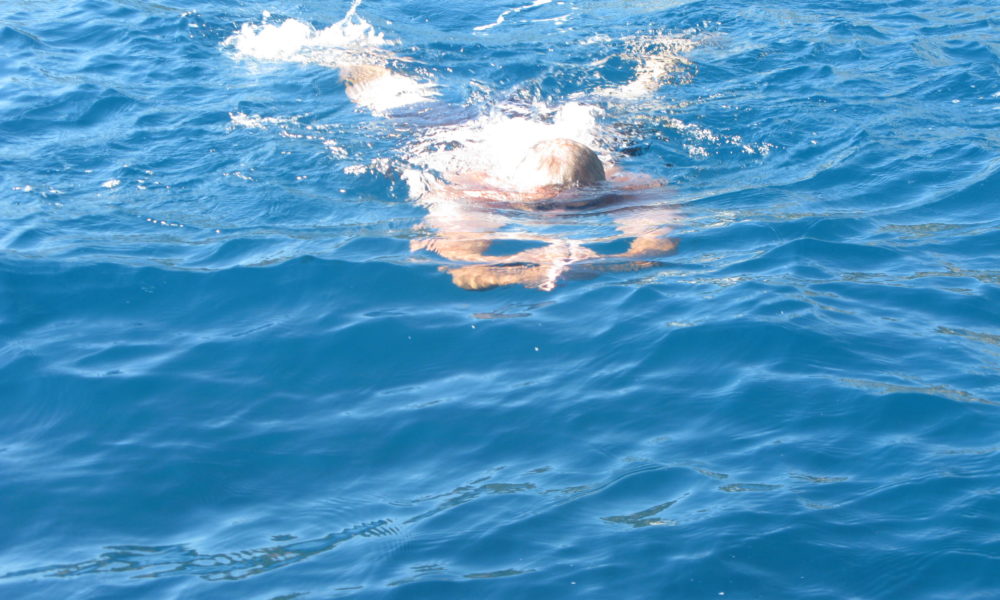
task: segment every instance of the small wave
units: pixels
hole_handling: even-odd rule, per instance
[[[625,50],[621,54],[606,57],[596,62],[591,66],[601,66],[613,57],[635,63],[634,75],[626,84],[602,88],[595,94],[614,98],[634,100],[648,96],[668,83],[689,83],[693,77],[689,69],[692,63],[685,57],[696,48],[698,44],[691,31],[681,35],[672,35],[660,33],[632,36],[625,39]]]
[[[13,579],[27,577],[58,577],[63,578],[102,573],[128,573],[135,578],[150,578],[191,575],[212,581],[243,579],[295,564],[331,550],[350,539],[396,535],[399,529],[389,520],[378,520],[351,527],[317,538],[266,547],[234,551],[230,553],[206,554],[182,544],[162,546],[111,546],[98,557],[76,563],[45,566],[0,575],[0,579]],[[278,536],[277,541],[289,541],[283,536]]]
[[[529,4],[503,11],[492,24],[491,23],[474,27],[474,31],[484,31],[498,26],[504,23],[507,16],[520,12],[532,9],[552,2],[552,0],[535,0]]]

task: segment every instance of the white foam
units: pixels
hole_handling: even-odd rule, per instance
[[[311,64],[340,69],[355,66],[383,66],[394,57],[386,48],[397,43],[388,39],[356,12],[361,0],[356,0],[342,20],[323,29],[317,29],[311,25],[291,17],[278,24],[268,23],[270,14],[265,11],[260,24],[244,23],[239,30],[224,41],[222,45],[234,48],[236,57],[267,62],[285,62]],[[354,89],[350,100],[377,113],[429,100],[438,94],[433,82],[420,81],[386,69],[381,77],[369,79]]]
[[[393,44],[361,17],[349,13],[344,19],[325,28],[317,30],[310,24],[291,18],[277,25],[268,23],[266,17],[261,24],[244,23],[238,31],[225,40],[223,44],[234,48],[237,57],[254,59],[263,61],[309,63],[335,67],[351,61],[351,57],[362,51],[380,48]]]
[[[553,0],[534,0],[532,3],[503,11],[493,23],[474,27],[474,31],[484,31],[498,26],[505,22],[506,17],[510,15],[550,3]]]
[[[289,126],[299,126],[297,117],[286,118],[272,117],[263,117],[259,115],[250,115],[240,112],[236,113],[229,113],[230,120],[234,127],[243,127],[249,129],[264,129],[272,126],[286,128]]]

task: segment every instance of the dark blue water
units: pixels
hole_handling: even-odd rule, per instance
[[[998,598],[1000,589],[1000,14],[992,1],[684,2],[364,2],[356,13],[393,44],[398,70],[437,81],[446,117],[380,116],[348,102],[337,71],[321,59],[241,57],[227,40],[244,27],[295,19],[321,30],[344,19],[349,2],[6,1],[0,13],[0,597],[16,599],[565,598]],[[679,212],[677,252],[641,269],[565,277],[550,293],[514,285],[474,293],[454,286],[441,258],[409,250],[425,212],[401,177],[425,128],[486,114],[500,106],[556,106],[581,98],[600,109],[609,151],[623,168],[669,181],[662,194]],[[600,94],[642,80],[645,54],[664,55],[663,35],[675,41],[676,59],[642,98]]]

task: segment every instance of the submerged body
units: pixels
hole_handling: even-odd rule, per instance
[[[612,239],[633,238],[625,253],[600,254],[579,241],[551,236],[501,232],[512,220],[502,213],[510,210],[534,214],[569,214],[579,211],[630,204],[634,198],[664,186],[656,179],[628,174],[607,166],[590,147],[571,138],[555,137],[530,145],[508,173],[459,172],[445,174],[442,181],[429,176],[420,198],[429,211],[421,226],[435,236],[411,241],[411,251],[428,250],[447,259],[472,265],[441,268],[451,274],[455,284],[466,289],[484,289],[513,283],[550,291],[572,265],[598,259],[637,259],[657,257],[672,252],[677,243],[668,237],[676,212],[659,204],[643,202],[616,212],[614,220],[620,235]],[[360,106],[373,107],[373,97],[389,97],[394,105],[425,99],[426,86],[380,65],[351,64],[340,66],[347,97]],[[501,239],[541,242],[545,245],[503,256],[486,254],[494,241]],[[623,267],[636,267],[636,262]]]
[[[475,264],[443,269],[451,274],[456,285],[468,289],[486,289],[500,285],[520,284],[545,290],[553,289],[558,278],[568,271],[571,265],[600,258],[621,259],[653,258],[672,252],[677,243],[668,237],[676,212],[668,207],[632,203],[636,197],[662,188],[663,182],[607,169],[593,150],[574,140],[558,138],[535,143],[518,164],[513,184],[500,185],[487,174],[463,174],[450,177],[450,182],[430,190],[431,200],[425,202],[429,212],[422,225],[436,233],[435,237],[412,241],[411,249],[432,251],[447,259]],[[501,213],[511,210],[538,215],[565,215],[587,210],[615,208],[620,207],[613,217],[620,235],[611,239],[634,238],[625,253],[600,254],[578,240],[516,233],[512,235],[500,231],[510,220]],[[543,242],[543,246],[501,256],[486,254],[493,242],[501,238]],[[635,263],[622,268],[636,268]]]

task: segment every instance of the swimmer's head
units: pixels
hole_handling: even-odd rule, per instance
[[[554,139],[540,142],[531,147],[517,169],[516,174],[520,188],[527,190],[533,190],[545,188],[554,189],[594,185],[606,180],[604,166],[594,151],[584,145],[569,139]]]

